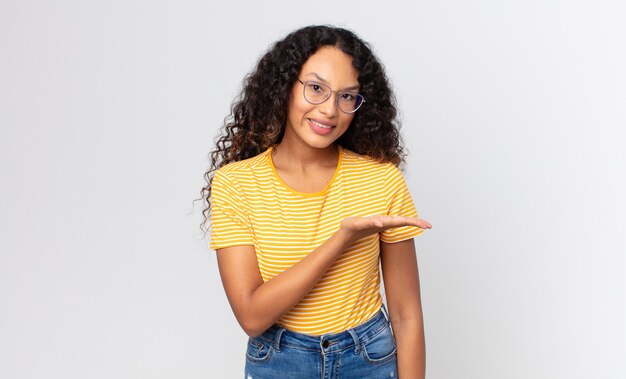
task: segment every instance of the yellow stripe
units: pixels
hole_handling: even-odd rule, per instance
[[[300,193],[288,187],[279,177],[271,161],[271,149],[255,157],[224,166],[214,174],[212,193],[212,225],[210,246],[213,250],[231,246],[254,244],[262,279],[268,281],[296,263],[328,239],[337,229],[342,219],[349,216],[392,215],[397,214],[416,217],[413,202],[401,172],[390,163],[381,163],[340,148],[340,162],[332,180],[323,191],[307,194]],[[315,335],[339,332],[365,322],[377,312],[380,306],[379,242],[397,242],[419,235],[423,231],[412,226],[387,230],[379,236],[370,236],[357,241],[339,257],[313,289],[278,322],[283,326],[294,331]]]

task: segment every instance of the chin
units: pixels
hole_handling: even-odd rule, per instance
[[[335,135],[334,133],[325,136],[321,136],[313,133],[309,134],[307,133],[302,139],[308,146],[319,149],[324,149],[335,145],[343,133]]]
[[[336,138],[332,140],[327,140],[323,141],[317,140],[309,140],[304,142],[309,146],[313,148],[320,149],[324,149],[334,145],[333,144],[336,142]]]

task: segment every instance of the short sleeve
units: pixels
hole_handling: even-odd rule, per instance
[[[241,193],[227,176],[227,175],[217,170],[211,184],[211,229],[210,248],[214,250],[230,246],[247,245],[253,245],[254,241],[253,234],[250,222],[245,210],[245,204]]]
[[[404,177],[399,169],[390,163],[385,174],[385,194],[387,210],[387,215],[398,215],[412,217],[418,217],[412,198],[405,181]],[[422,229],[412,226],[401,227],[388,229],[382,232],[380,236],[381,241],[388,243],[398,242],[412,238],[422,233]]]

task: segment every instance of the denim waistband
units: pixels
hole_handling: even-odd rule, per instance
[[[383,305],[378,313],[369,320],[358,326],[339,333],[332,333],[315,336],[295,332],[279,326],[274,325],[257,337],[265,340],[273,345],[276,351],[280,351],[281,347],[286,347],[303,350],[315,351],[325,353],[329,353],[341,351],[351,348],[355,348],[355,353],[359,353],[361,345],[377,335],[390,325],[387,313]]]

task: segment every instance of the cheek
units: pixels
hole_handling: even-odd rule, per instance
[[[314,109],[314,105],[307,102],[302,98],[297,96],[291,100],[289,104],[289,112],[290,118],[295,119],[300,119],[304,117],[309,112]]]
[[[345,114],[345,116],[342,120],[342,124],[344,124],[346,128],[350,125],[354,117],[354,115],[353,114],[347,115],[349,114]]]

